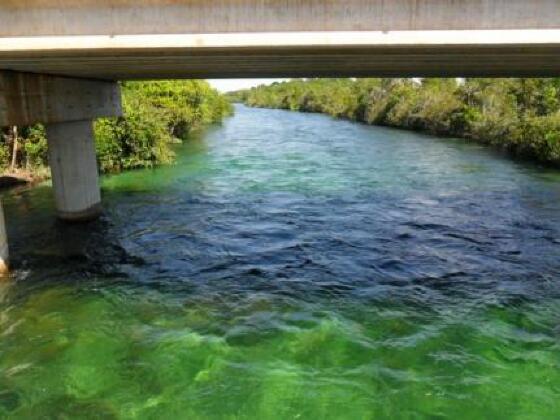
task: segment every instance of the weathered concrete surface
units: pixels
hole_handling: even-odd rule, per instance
[[[48,124],[47,128],[48,154],[57,211],[59,217],[64,220],[71,221],[84,221],[96,218],[101,213],[101,200],[94,142],[93,125],[91,120],[62,123]]]
[[[0,0],[0,36],[93,35],[160,34],[291,31],[372,31],[445,30],[560,28],[560,6],[558,0],[24,0]]]
[[[554,76],[560,74],[560,30],[516,30],[512,31],[465,31],[345,32],[327,32],[236,34],[160,35],[34,38],[5,38],[0,46],[0,67],[23,71],[52,73],[70,76],[109,79],[199,78],[260,77],[397,76]]]
[[[47,123],[52,123],[90,119],[101,117],[118,116],[122,114],[120,91],[116,83],[92,80],[76,79],[33,74],[0,71],[0,126],[15,125],[30,125],[38,122]]]
[[[0,0],[0,69],[109,80],[126,79],[179,78],[368,76],[554,76],[560,74],[560,0],[208,0]]]

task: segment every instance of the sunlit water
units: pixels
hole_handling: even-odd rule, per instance
[[[55,222],[51,188],[45,186],[4,195],[14,267],[12,283],[0,284],[0,418],[306,419],[441,418],[558,418],[560,414],[560,172],[511,161],[484,148],[464,142],[332,120],[324,116],[238,107],[236,116],[177,147],[177,165],[103,178],[105,217],[84,227]]]

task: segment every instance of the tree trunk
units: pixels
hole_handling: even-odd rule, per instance
[[[12,155],[11,170],[14,171],[16,167],[17,162],[18,144],[18,130],[17,126],[13,126],[12,132],[13,138],[13,146],[12,151],[13,149]]]

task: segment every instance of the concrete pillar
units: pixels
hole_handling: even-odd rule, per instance
[[[57,211],[59,218],[69,221],[85,221],[95,219],[101,212],[101,202],[98,172],[95,152],[93,128],[93,124],[90,120],[46,124],[50,167]]]
[[[8,271],[9,253],[8,244],[3,207],[0,200],[0,276],[6,275]]]

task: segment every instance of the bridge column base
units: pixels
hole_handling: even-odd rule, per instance
[[[92,220],[98,217],[102,211],[98,171],[95,152],[93,125],[91,120],[76,121],[50,124],[46,125],[50,167],[57,211],[59,218],[66,221],[77,222]]]

